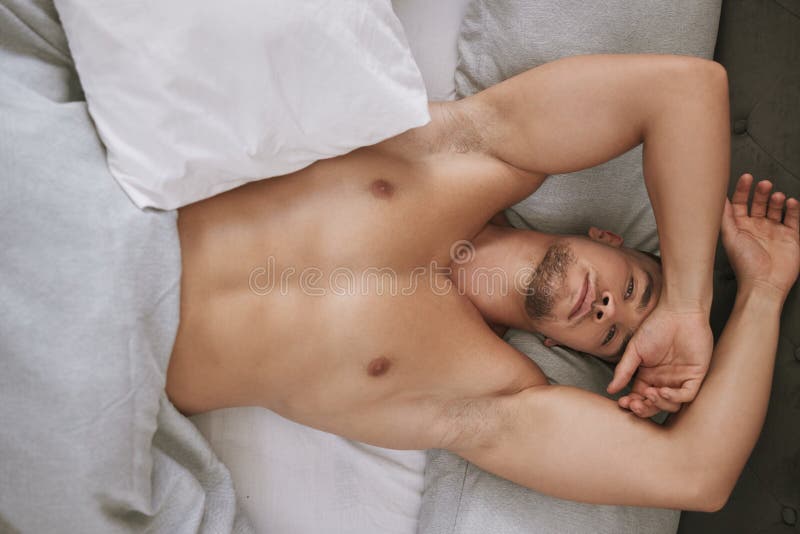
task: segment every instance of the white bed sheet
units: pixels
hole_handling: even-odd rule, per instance
[[[416,532],[424,479],[425,453],[421,451],[398,451],[383,449],[351,441],[292,422],[262,408],[238,408],[217,411],[193,417],[193,421],[231,473],[239,504],[243,507],[257,532],[273,534],[410,534]]]
[[[389,450],[354,442],[291,422],[267,410],[256,408],[238,408],[217,411],[193,417],[193,421],[231,472],[240,505],[244,508],[257,532],[274,534],[416,534],[424,484],[425,452]],[[455,99],[454,74],[457,60],[456,47],[459,26],[469,0],[393,0],[392,4],[404,27],[410,47],[424,78],[430,101]]]

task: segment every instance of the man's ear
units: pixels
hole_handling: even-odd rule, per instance
[[[617,248],[621,247],[623,243],[623,238],[615,233],[605,230],[601,230],[593,226],[591,226],[588,232],[590,239]]]
[[[548,337],[545,337],[543,341],[543,342],[546,347],[551,347],[558,346],[558,342],[557,342],[552,339]]]

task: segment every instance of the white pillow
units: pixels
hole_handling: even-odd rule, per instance
[[[392,0],[393,7],[402,24],[413,54],[426,85],[429,101],[454,100],[457,96],[454,76],[458,59],[456,46],[460,26],[470,0]]]
[[[429,121],[424,82],[409,50],[406,38],[389,0],[258,0],[231,0],[224,2],[192,0],[106,2],[98,0],[55,0],[91,113],[107,150],[110,171],[138,207],[176,208],[255,180],[290,173],[321,159],[344,154],[358,147],[370,145]]]

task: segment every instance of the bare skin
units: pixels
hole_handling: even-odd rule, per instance
[[[724,357],[735,362],[758,355],[759,378],[743,385],[735,381],[729,364],[713,375],[715,387],[680,414],[670,429],[660,429],[619,409],[612,401],[569,388],[549,387],[538,366],[494,335],[474,301],[459,292],[448,272],[418,274],[419,266],[451,266],[453,244],[461,240],[478,241],[492,215],[533,193],[547,176],[604,162],[644,140],[646,173],[660,230],[684,236],[663,240],[665,292],[647,313],[689,339],[686,351],[673,338],[659,343],[652,365],[659,372],[625,403],[638,403],[643,410],[671,400],[643,398],[650,384],[673,396],[674,405],[697,394],[685,381],[702,379],[709,362],[705,349],[711,261],[722,209],[727,163],[727,94],[723,72],[714,64],[684,57],[607,56],[567,60],[534,70],[461,102],[432,106],[432,123],[374,146],[316,164],[292,175],[254,183],[180,210],[179,227],[183,259],[181,321],[167,377],[167,393],[178,408],[190,414],[230,406],[259,405],[304,424],[375,445],[394,448],[447,448],[499,475],[559,497],[593,502],[713,510],[726,498],[758,434],[766,401],[782,297],[756,283],[746,291],[758,307],[744,305],[737,318],[744,324],[729,334]],[[357,275],[354,290],[341,293],[328,274],[342,267],[359,274],[374,268],[391,268],[399,288],[416,288],[406,294],[389,294]],[[741,415],[725,417],[727,399],[745,397],[759,405],[742,425]],[[765,348],[753,347],[746,357],[736,349],[739,338],[766,330]],[[697,468],[722,448],[725,464],[713,473]],[[680,218],[679,204],[703,205],[691,226]],[[284,273],[285,284],[267,292],[263,272]],[[710,435],[701,431],[707,417],[732,425]],[[301,270],[317,268],[325,275],[302,279]],[[786,203],[796,221],[797,202]],[[696,186],[707,175],[710,186]],[[693,253],[697,269],[688,268]]]

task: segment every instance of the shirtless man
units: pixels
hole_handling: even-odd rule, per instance
[[[538,330],[553,340],[608,357],[622,350],[627,337],[638,327],[617,367],[611,389],[621,389],[641,364],[634,387],[640,395],[620,400],[641,416],[661,406],[672,410],[694,398],[708,366],[712,341],[708,324],[714,247],[722,220],[729,156],[727,83],[723,68],[713,62],[672,56],[587,56],[562,60],[531,70],[460,102],[431,105],[432,123],[370,147],[318,163],[291,175],[254,183],[182,209],[178,217],[183,263],[180,325],[168,371],[167,393],[178,408],[188,413],[255,404],[309,426],[383,447],[450,450],[492,473],[556,497],[596,503],[713,510],[723,505],[758,435],[767,402],[782,303],[798,272],[798,201],[769,193],[770,183],[759,184],[750,217],[746,205],[752,177],[744,176],[724,220],[723,236],[740,281],[737,303],[715,353],[712,369],[696,399],[663,428],[620,409],[613,401],[574,388],[548,385],[538,366],[497,337],[483,319]],[[663,255],[663,282],[652,259],[592,241],[485,227],[493,215],[533,193],[547,176],[594,166],[627,150],[644,141],[644,170],[658,225]],[[499,299],[464,292],[450,270],[453,244],[466,240],[475,244],[475,257],[463,267],[498,264],[509,274],[525,265],[560,264],[555,277],[533,274],[518,285],[544,291],[544,304],[520,291]],[[328,274],[339,268],[357,273],[388,267],[406,292],[392,293],[364,287],[342,293]],[[264,267],[286,275],[281,289],[265,292],[253,287],[253,273]]]

